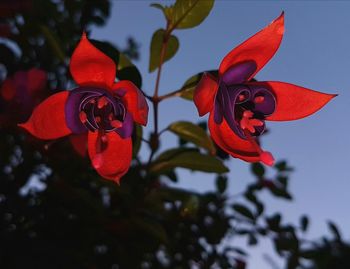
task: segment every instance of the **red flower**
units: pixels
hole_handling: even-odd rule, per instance
[[[320,109],[336,95],[327,94],[318,92],[288,83],[271,81],[261,82],[255,82],[251,81],[256,74],[272,57],[280,46],[284,31],[284,13],[265,28],[235,48],[225,56],[220,65],[218,79],[208,73],[204,74],[196,88],[194,95],[194,102],[201,117],[210,111],[209,122],[209,130],[214,141],[224,150],[234,157],[250,162],[262,162],[268,165],[273,165],[274,159],[270,153],[262,150],[255,139],[262,134],[265,128],[265,120],[276,121],[283,121],[294,120],[309,116]]]
[[[148,105],[143,95],[137,87],[130,81],[123,81],[115,82],[116,66],[114,62],[90,43],[84,33],[71,58],[70,69],[73,78],[79,87],[69,91],[64,91],[53,95],[40,104],[34,111],[29,121],[21,125],[32,134],[41,139],[54,139],[68,135],[87,134],[88,138],[88,152],[93,166],[101,176],[119,183],[121,177],[126,173],[129,168],[132,157],[132,144],[131,137],[134,121],[146,126],[148,114]]]
[[[1,104],[0,121],[0,126],[11,126],[19,122],[27,120],[32,112],[33,108],[44,98],[47,80],[47,74],[42,70],[34,68],[27,71],[18,71],[12,76],[4,80],[0,88],[0,100]]]

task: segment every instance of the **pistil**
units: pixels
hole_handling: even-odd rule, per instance
[[[273,155],[269,152],[268,151],[264,151],[252,136],[248,129],[244,129],[244,133],[248,141],[251,143],[254,148],[259,154],[260,160],[265,164],[269,166],[271,166],[273,165],[275,160],[274,159]]]

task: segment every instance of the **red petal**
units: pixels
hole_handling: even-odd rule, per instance
[[[218,89],[218,84],[215,78],[208,73],[204,73],[201,79],[197,85],[195,90],[193,99],[198,111],[200,117],[204,115],[212,110],[214,104],[214,100],[216,93]]]
[[[16,88],[13,79],[9,78],[4,81],[0,90],[1,95],[4,100],[9,101],[10,101],[15,97],[16,93]]]
[[[274,93],[276,97],[276,109],[274,113],[270,116],[266,118],[266,120],[275,121],[284,121],[295,120],[303,118],[308,116],[314,113],[320,109],[337,95],[331,94],[327,94],[311,90],[306,88],[291,84],[282,82],[255,82],[249,84],[259,85],[263,87],[271,89]]]
[[[33,135],[41,139],[54,139],[65,136],[71,133],[70,129],[66,126],[65,113],[65,105],[69,92],[64,90],[63,92],[57,93],[51,96],[38,105],[34,110],[29,120],[26,123],[18,125],[24,128]]]
[[[85,157],[87,152],[87,140],[88,142],[87,131],[86,133],[78,134],[73,134],[69,136],[70,141],[74,149],[80,156]]]
[[[132,142],[131,138],[124,139],[120,137],[117,133],[113,132],[107,133],[105,135],[107,139],[105,143],[106,143],[106,147],[99,153],[96,149],[98,148],[97,144],[102,142],[98,140],[102,139],[98,133],[99,132],[88,132],[88,150],[90,158],[94,167],[101,176],[105,178],[110,179],[114,181],[119,184],[120,179],[129,169],[132,157]]]
[[[280,16],[269,25],[245,41],[235,48],[225,56],[220,65],[219,74],[222,75],[232,66],[238,63],[248,61],[254,61],[257,66],[257,70],[251,75],[250,79],[254,77],[257,72],[271,59],[279,47],[280,43],[281,43],[284,31],[284,12]]]
[[[260,160],[259,154],[252,145],[249,141],[242,139],[235,134],[230,128],[224,118],[221,124],[215,123],[214,118],[214,113],[210,113],[209,122],[209,129],[212,137],[216,144],[222,148],[225,151],[235,158],[239,158],[248,162],[259,162]]]
[[[147,124],[148,118],[148,110],[149,110],[147,102],[144,96],[140,90],[131,82],[127,80],[123,80],[118,82],[113,85],[113,90],[120,91],[121,94],[125,94],[123,96],[123,100],[124,100],[128,111],[132,114],[133,118],[133,120],[140,124],[145,125]]]
[[[70,71],[76,83],[81,86],[95,86],[110,89],[114,82],[116,74],[116,66],[112,59],[111,59],[91,44],[87,38],[85,33],[83,33],[81,40],[76,48],[73,53],[70,63]]]

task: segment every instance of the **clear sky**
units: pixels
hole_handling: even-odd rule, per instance
[[[314,238],[327,233],[326,220],[331,219],[338,223],[345,238],[349,238],[350,231],[345,229],[350,226],[349,210],[350,198],[349,192],[350,186],[349,154],[350,146],[349,134],[350,74],[350,18],[349,14],[350,2],[344,1],[231,1],[217,0],[208,18],[199,26],[192,29],[174,31],[180,41],[180,48],[176,56],[169,62],[165,64],[159,92],[164,93],[180,88],[184,81],[192,75],[200,71],[218,68],[221,60],[231,49],[267,25],[284,10],[286,31],[281,47],[274,57],[257,76],[257,80],[275,80],[289,82],[316,90],[339,95],[317,114],[302,120],[291,122],[268,123],[268,127],[271,131],[262,141],[265,149],[271,151],[277,159],[286,158],[295,169],[290,181],[290,189],[295,199],[292,203],[270,198],[269,194],[263,194],[261,198],[266,202],[269,212],[281,211],[287,220],[296,224],[301,214],[308,213],[312,220],[309,238]],[[150,40],[154,31],[165,26],[162,12],[148,6],[155,1],[115,0],[113,4],[111,17],[105,28],[93,28],[90,38],[106,40],[124,47],[127,36],[133,36],[141,45],[141,59],[136,63],[143,76],[143,89],[151,95],[154,91],[155,73],[148,74],[149,48]],[[161,128],[176,120],[199,120],[193,103],[180,99],[172,99],[160,105],[160,124]],[[233,158],[228,164],[231,170],[230,174],[229,190],[232,194],[240,192],[252,179],[247,163]],[[193,173],[180,170],[181,185],[186,188],[202,191],[212,189],[214,185],[214,176],[209,174]],[[249,269],[260,269],[271,268],[262,257],[264,253],[273,254],[271,245],[267,240],[253,249]],[[176,145],[176,138],[169,133],[163,137],[163,148]],[[150,116],[149,131],[153,124]],[[170,4],[174,1],[157,1]],[[275,257],[278,264],[282,262]],[[147,153],[145,147],[142,152]]]

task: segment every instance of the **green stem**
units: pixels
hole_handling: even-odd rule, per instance
[[[159,88],[162,69],[162,68],[165,58],[169,38],[171,31],[169,31],[169,22],[167,25],[166,31],[164,36],[161,50],[159,66],[158,68],[156,80],[154,93],[152,97],[151,98],[152,104],[153,102],[154,123],[154,130],[153,135],[155,138],[155,144],[157,145],[152,145],[152,140],[151,143],[151,152],[149,157],[148,164],[148,168],[150,164],[154,155],[158,148],[159,143],[158,118],[158,105],[160,101],[159,98]]]

